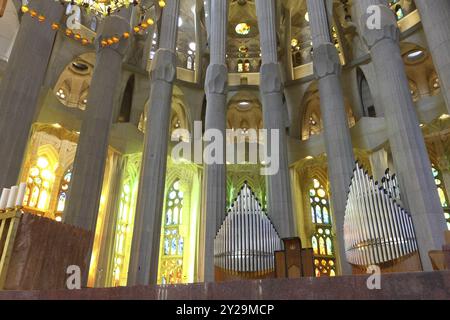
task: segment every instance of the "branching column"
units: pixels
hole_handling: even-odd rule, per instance
[[[443,238],[445,227],[443,212],[439,199],[431,169],[431,165],[416,113],[407,78],[399,44],[399,31],[396,19],[393,13],[382,0],[361,0],[360,24],[362,35],[370,51],[375,70],[385,114],[386,126],[394,162],[400,181],[403,199],[411,212],[416,232],[419,250],[424,270],[429,271],[433,270],[428,254],[432,250],[440,250],[444,242]],[[369,8],[370,5],[375,5],[377,9]]]
[[[272,132],[278,131],[279,135],[278,146],[279,144],[279,154],[273,154],[272,157],[279,157],[279,168],[278,172],[267,177],[268,208],[268,212],[281,238],[291,237],[296,235],[292,204],[292,200],[288,160],[286,127],[287,121],[287,111],[283,101],[283,86],[280,71],[280,66],[278,62],[276,27],[276,13],[274,0],[256,0],[256,4],[262,53],[261,81],[260,88],[262,98],[264,127],[268,130],[268,137],[270,137]],[[267,147],[269,151],[272,149],[268,138]]]
[[[149,110],[147,110],[148,117],[145,134],[141,173],[131,253],[128,280],[128,285],[148,285],[157,283],[163,203],[164,197],[167,161],[170,120],[173,87],[173,83],[176,77],[176,50],[177,30],[180,0],[169,0],[163,10],[160,44],[160,48],[156,53],[151,68],[151,88]]]
[[[64,222],[91,231],[95,231],[99,207],[106,161],[108,150],[110,130],[112,124],[114,97],[121,77],[123,57],[129,45],[129,40],[122,39],[119,43],[103,47],[100,41],[104,38],[130,31],[130,25],[129,21],[130,11],[124,9],[120,14],[107,17],[101,27],[96,43],[97,47],[96,62],[89,92],[87,106],[81,128],[74,164],[73,174],[67,207],[64,213]]]
[[[0,130],[2,138],[0,140],[0,153],[2,157],[2,164],[0,168],[0,187],[16,185],[19,176],[32,124],[38,112],[38,101],[40,92],[44,79],[55,39],[56,31],[52,30],[49,23],[40,23],[37,18],[33,18],[28,14],[22,16],[20,27],[2,80],[0,84]],[[30,2],[30,7],[45,15],[47,21],[59,21],[63,13],[64,8],[60,3],[53,1],[39,1],[35,0]]]
[[[416,5],[419,9],[420,14],[423,26],[436,70],[439,76],[442,95],[443,95],[446,102],[448,112],[450,113],[450,1],[446,0],[415,0]]]
[[[333,213],[338,242],[337,255],[340,261],[341,274],[351,274],[351,268],[345,257],[345,248],[343,232],[344,220],[348,191],[354,167],[354,157],[352,143],[348,123],[348,117],[346,112],[342,89],[340,81],[341,65],[337,50],[331,42],[327,12],[324,0],[308,0],[308,9],[314,49],[314,70],[319,83],[320,104],[324,126],[325,141],[328,163],[328,175],[330,184]]]
[[[225,145],[226,119],[226,92],[228,80],[228,70],[226,64],[226,44],[227,34],[228,4],[228,0],[214,0],[211,4],[211,29],[210,44],[211,60],[207,70],[205,85],[206,96],[207,100],[206,115],[206,122],[205,126],[207,130],[212,129],[220,131],[223,138],[222,150],[223,158],[221,163],[212,164],[204,166],[205,186],[205,199],[206,217],[204,263],[204,282],[214,281],[214,238],[222,223],[225,218],[226,210],[226,168],[225,155],[226,149]]]

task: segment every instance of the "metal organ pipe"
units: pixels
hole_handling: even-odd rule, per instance
[[[357,162],[350,187],[345,214],[344,231],[345,249],[348,262],[355,265],[366,266],[388,262],[410,254],[417,251],[417,246],[412,219],[409,213],[400,206],[398,197],[400,194],[395,174],[391,176],[388,169],[382,180],[381,186],[370,177]]]

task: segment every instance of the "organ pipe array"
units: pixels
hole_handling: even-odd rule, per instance
[[[245,184],[229,210],[225,219],[216,236],[214,244],[215,260],[215,266],[220,268],[231,274],[238,274],[251,273],[254,275],[263,275],[274,271],[274,251],[282,250],[282,243],[278,234],[270,220],[267,216],[258,200],[247,184]]]
[[[388,169],[380,186],[363,168],[357,162],[350,187],[345,214],[344,233],[346,256],[349,263],[359,266],[376,265],[395,260],[413,253],[417,251],[417,243],[411,215],[400,206],[398,198],[400,194],[396,177],[390,175]]]

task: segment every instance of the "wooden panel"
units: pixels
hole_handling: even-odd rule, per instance
[[[7,276],[9,265],[11,258],[15,239],[21,214],[21,212],[11,211],[2,214],[1,218],[0,231],[0,289],[3,289]]]
[[[302,261],[301,246],[301,242],[300,238],[289,238],[287,239],[283,239],[284,243],[286,259],[286,263],[287,277],[290,278],[297,278],[302,277]]]
[[[8,290],[31,290],[62,289],[66,288],[67,271],[67,267],[71,265],[78,265],[84,274],[88,269],[88,257],[93,236],[90,232],[67,225],[48,219],[28,214],[24,214],[20,220],[14,245],[4,288]]]
[[[275,272],[276,278],[286,278],[287,274],[286,273],[286,267],[285,252],[283,251],[275,251]]]
[[[314,256],[313,249],[311,248],[305,248],[307,249],[302,249],[302,260],[303,276],[306,277],[313,277],[315,276],[314,271]]]
[[[4,13],[6,8],[7,0],[0,0],[0,17],[2,17]]]

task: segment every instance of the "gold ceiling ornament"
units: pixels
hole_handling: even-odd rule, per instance
[[[69,4],[76,5],[83,8],[88,12],[92,12],[98,15],[107,16],[113,13],[118,11],[123,8],[127,8],[131,6],[137,6],[142,0],[54,0],[56,1],[63,2]]]
[[[243,22],[238,24],[235,29],[236,33],[240,35],[248,35],[250,32],[251,28],[248,24]]]

